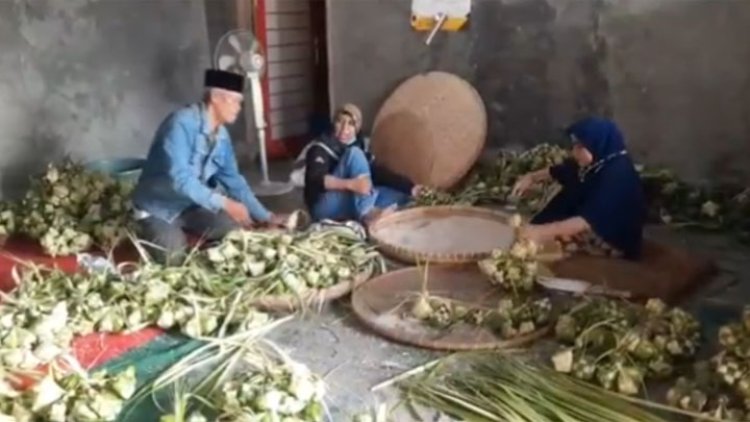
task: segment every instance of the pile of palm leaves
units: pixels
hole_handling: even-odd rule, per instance
[[[519,177],[527,173],[561,163],[568,155],[567,151],[558,146],[544,143],[522,152],[508,151],[502,151],[492,163],[478,165],[469,177],[463,187],[454,192],[445,192],[434,190],[427,190],[414,200],[416,206],[455,205],[504,204],[513,204],[521,211],[528,213],[533,213],[540,210],[555,190],[554,184],[550,182],[537,185],[521,198],[511,198],[511,190]]]
[[[156,379],[145,385],[138,391],[131,404],[133,410],[142,400],[151,397],[164,414],[161,418],[161,422],[233,421],[302,421],[317,422],[323,420],[325,413],[324,397],[326,388],[322,379],[309,370],[307,366],[293,360],[274,344],[259,337],[285,320],[279,320],[266,326],[229,335],[224,337],[208,339],[204,345],[192,352],[170,367]],[[170,406],[165,406],[162,394],[167,389],[174,389],[175,393]]]
[[[626,398],[538,365],[521,358],[494,352],[481,352],[454,356],[446,359],[427,375],[409,379],[401,385],[406,398],[420,405],[436,409],[463,421],[472,422],[554,422],[565,421],[588,422],[616,421],[621,422],[663,422],[667,420],[633,403],[635,399]]]

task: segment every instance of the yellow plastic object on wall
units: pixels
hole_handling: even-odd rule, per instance
[[[438,22],[437,18],[441,14],[448,15],[440,29],[441,31],[459,31],[467,25],[471,6],[471,0],[412,0],[411,17],[411,25],[414,30],[419,31],[432,31]]]

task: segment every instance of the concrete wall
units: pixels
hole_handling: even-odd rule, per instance
[[[210,61],[204,0],[0,0],[0,140],[0,185],[5,196],[12,196],[22,188],[29,172],[40,169],[46,162],[68,155],[82,160],[111,156],[145,156],[153,132],[163,117],[176,106],[195,100],[200,93],[203,70]]]
[[[332,104],[351,100],[361,105],[366,116],[371,119],[386,96],[402,80],[421,71],[442,70],[456,73],[471,82],[481,94],[489,112],[489,145],[532,144],[553,138],[558,130],[578,116],[591,112],[612,115],[623,127],[634,155],[648,163],[669,165],[691,180],[709,177],[750,181],[750,45],[750,2],[741,0],[473,0],[470,28],[460,33],[439,33],[430,47],[423,45],[426,34],[413,32],[409,26],[410,0],[329,0],[328,17]]]

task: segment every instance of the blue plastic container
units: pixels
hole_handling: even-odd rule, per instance
[[[142,168],[146,160],[141,158],[120,158],[118,159],[109,159],[95,160],[88,163],[84,166],[89,170],[102,172],[110,175],[116,178],[129,181],[136,183],[141,173]]]

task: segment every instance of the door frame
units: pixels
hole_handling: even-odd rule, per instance
[[[330,114],[328,72],[327,29],[326,25],[327,15],[327,0],[307,0],[310,6],[311,30],[311,49],[313,49],[313,71],[314,109],[316,113]],[[261,80],[264,115],[266,122],[266,152],[269,160],[295,158],[310,140],[308,135],[279,140],[275,140],[270,123],[270,89],[268,75],[266,71]],[[267,5],[265,0],[236,0],[237,22],[238,27],[252,30],[264,50],[268,51]],[[251,11],[251,18],[248,20],[248,11]]]

